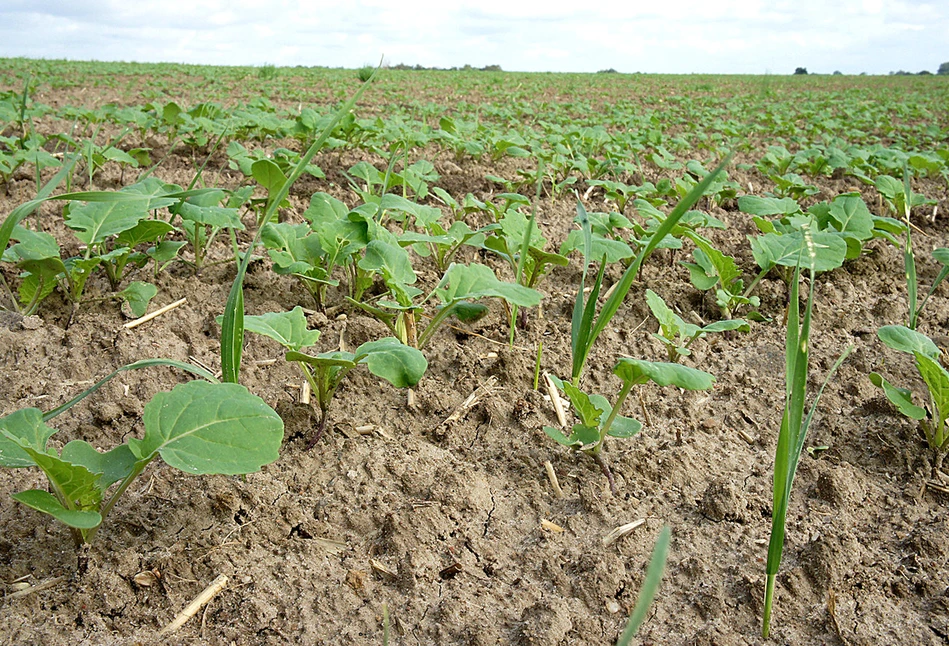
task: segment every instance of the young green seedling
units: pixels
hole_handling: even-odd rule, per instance
[[[403,342],[414,347],[423,348],[446,319],[453,315],[463,320],[477,319],[487,312],[487,305],[471,302],[487,298],[500,298],[510,305],[521,307],[532,307],[540,304],[541,294],[533,289],[499,280],[488,266],[477,264],[467,265],[451,264],[433,291],[421,301],[414,300],[424,292],[413,286],[416,279],[406,250],[381,241],[373,241],[366,247],[366,255],[360,263],[361,267],[379,272],[383,277],[393,300],[382,300],[373,305],[351,301],[354,305],[380,319]],[[440,308],[424,327],[420,325],[423,315],[423,304],[434,298],[441,302]]]
[[[191,474],[244,474],[254,472],[277,459],[283,435],[283,422],[274,410],[240,385],[192,381],[156,395],[145,407],[143,418],[145,430],[143,439],[133,439],[103,454],[83,440],[71,440],[58,453],[47,444],[56,431],[45,423],[65,407],[46,414],[35,408],[21,409],[0,419],[0,466],[14,468],[39,467],[47,477],[49,490],[28,490],[13,495],[14,500],[52,516],[68,526],[78,547],[93,540],[103,521],[121,496],[151,461],[160,456],[169,466]]]
[[[830,370],[806,416],[804,412],[808,372],[809,340],[813,300],[816,249],[808,229],[803,228],[805,247],[799,251],[799,255],[807,254],[811,260],[800,259],[796,264],[790,288],[786,341],[786,398],[776,451],[774,471],[772,524],[766,569],[767,576],[761,635],[768,638],[776,577],[781,561],[785,538],[786,520],[792,485],[806,436],[822,392],[853,346],[846,349]],[[801,267],[809,264],[810,283],[803,320],[800,313],[799,290]]]
[[[662,529],[654,547],[636,605],[623,632],[617,641],[616,646],[629,646],[637,633],[639,628],[645,620],[659,587],[664,573],[671,537],[671,528],[667,525]]]
[[[903,326],[884,326],[878,330],[877,335],[883,343],[892,349],[910,354],[915,358],[915,364],[920,376],[927,387],[929,396],[927,405],[923,407],[914,404],[912,391],[894,386],[876,372],[870,374],[871,383],[883,390],[887,398],[904,415],[919,422],[930,448],[935,452],[936,460],[934,469],[940,469],[946,453],[949,449],[949,429],[946,422],[949,417],[949,373],[942,363],[942,352],[930,338],[916,331]]]
[[[723,253],[717,249],[704,237],[690,230],[684,233],[695,243],[696,247],[693,252],[694,263],[680,263],[689,269],[691,281],[695,287],[701,291],[715,289],[716,303],[725,318],[730,318],[738,307],[745,305],[756,307],[760,304],[760,298],[743,294],[744,284],[741,278],[742,273],[736,263],[734,258]]]
[[[586,361],[594,342],[618,310],[630,289],[642,264],[655,248],[661,243],[732,158],[730,154],[692,190],[666,217],[639,252],[605,301],[598,316],[596,311],[606,263],[602,262],[593,286],[588,297],[584,298],[584,289],[592,254],[593,244],[590,221],[582,204],[578,202],[578,218],[584,237],[584,257],[581,282],[574,306],[571,325],[572,379],[574,386],[579,386]]]
[[[653,337],[663,343],[666,348],[669,361],[675,363],[682,357],[691,355],[690,347],[695,340],[702,338],[711,333],[719,333],[737,330],[743,332],[750,332],[750,326],[744,319],[728,319],[714,322],[706,326],[702,327],[686,322],[671,309],[660,296],[647,288],[646,293],[647,304],[660,325],[658,333],[654,333]]]
[[[264,228],[276,215],[278,207],[288,195],[290,188],[303,173],[315,154],[328,140],[336,127],[351,111],[364,90],[369,87],[368,81],[347,101],[341,107],[327,124],[319,138],[314,141],[302,156],[287,178],[286,182],[271,197],[265,210],[259,221],[260,226],[248,250],[243,256],[230,290],[221,327],[221,365],[224,382],[238,383],[243,345],[244,322],[243,283],[254,249],[260,240]]]
[[[672,385],[689,390],[709,390],[716,379],[709,373],[673,363],[653,362],[622,357],[612,371],[622,380],[623,385],[613,406],[603,395],[589,395],[570,383],[554,378],[555,382],[568,397],[580,421],[573,427],[569,436],[554,427],[544,427],[545,433],[560,444],[589,455],[598,465],[610,484],[611,491],[614,495],[618,492],[614,477],[601,451],[606,437],[626,438],[635,436],[642,428],[642,424],[634,419],[618,415],[626,398],[634,386],[652,382],[660,386]]]
[[[286,359],[297,363],[316,396],[320,410],[320,419],[315,432],[307,441],[307,450],[320,440],[326,426],[329,409],[336,391],[347,374],[360,365],[365,364],[371,373],[386,380],[397,388],[415,387],[427,368],[427,361],[418,349],[404,345],[394,338],[387,338],[362,344],[352,353],[339,351],[322,353],[315,356],[305,354],[299,351],[314,345],[320,336],[319,330],[309,330],[302,308],[297,307],[287,312],[244,317],[245,330],[266,336],[278,342],[287,350]]]

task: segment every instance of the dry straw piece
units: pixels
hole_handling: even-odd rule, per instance
[[[567,421],[562,402],[558,393],[557,388],[549,374],[545,372],[544,375],[544,379],[548,393],[558,419],[559,424],[562,428],[567,426]]]
[[[160,636],[169,634],[178,630],[190,619],[200,611],[202,607],[208,603],[227,586],[228,579],[227,575],[220,575],[206,588],[183,610],[176,616],[174,620],[163,628],[159,633]]]
[[[546,460],[545,465],[546,474],[557,498],[564,498],[564,494],[555,471],[551,462]]]
[[[134,320],[128,322],[123,326],[127,329],[132,329],[166,313],[186,303],[188,298],[182,298],[151,313]]]
[[[645,519],[641,519],[625,524],[614,529],[607,534],[602,540],[603,546],[606,547],[614,543],[645,523]]]

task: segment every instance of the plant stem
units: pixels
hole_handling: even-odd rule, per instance
[[[601,472],[605,475],[609,483],[611,493],[614,497],[618,495],[618,489],[612,472],[602,454],[598,452],[596,453],[592,453],[591,456],[600,468]]]
[[[101,507],[99,512],[103,522],[117,501],[130,485],[142,472],[147,465],[155,456],[154,454],[146,459],[138,461],[131,472],[122,480],[120,485],[109,498],[105,505]],[[83,536],[83,542],[87,543],[91,543],[101,525],[86,531],[79,530]]]
[[[543,352],[543,341],[539,340],[538,347],[536,357],[535,366],[533,386],[533,390],[537,391],[539,387],[539,378],[541,365],[541,361]]]
[[[598,453],[607,434],[610,427],[621,409],[624,402],[635,382],[625,382],[618,396],[615,404],[612,409],[610,414],[607,419],[600,428],[600,437],[596,447],[593,450]]]
[[[762,638],[768,639],[770,632],[770,622],[775,584],[776,574],[767,575],[762,628]]]

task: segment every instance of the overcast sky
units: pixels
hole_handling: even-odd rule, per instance
[[[810,71],[883,74],[898,70],[935,72],[942,61],[949,61],[949,1],[833,0],[688,0],[595,2],[515,0],[377,0],[314,2],[225,0],[0,0],[0,56],[114,61],[175,62],[227,65],[291,65],[351,67],[377,63],[384,54],[387,63],[444,67],[500,65],[504,70],[590,72],[610,68],[623,72],[678,73],[790,73],[800,66]]]

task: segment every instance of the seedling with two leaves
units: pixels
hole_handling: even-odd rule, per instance
[[[436,287],[421,301],[415,300],[424,293],[414,285],[417,279],[406,251],[399,246],[381,241],[372,241],[367,245],[365,257],[359,263],[363,269],[380,273],[389,291],[391,299],[384,299],[373,304],[353,302],[359,308],[371,314],[387,325],[402,342],[414,347],[423,348],[446,319],[453,315],[462,320],[478,319],[487,312],[487,306],[477,301],[489,298],[499,298],[515,307],[534,307],[540,303],[541,294],[535,290],[524,286],[499,280],[489,267],[479,264],[465,265],[451,264]],[[425,326],[420,325],[423,317],[423,305],[434,298],[442,304]]]
[[[55,518],[69,527],[77,547],[92,542],[104,520],[126,490],[152,461],[160,457],[171,467],[195,475],[251,473],[276,460],[283,435],[283,421],[265,402],[240,385],[219,383],[208,373],[189,365],[167,360],[146,360],[123,367],[68,403],[46,414],[35,408],[20,409],[0,419],[0,466],[11,468],[39,467],[48,480],[49,490],[33,489],[14,494],[13,499]],[[145,431],[142,439],[131,439],[103,454],[85,440],[70,440],[59,452],[48,444],[57,430],[45,424],[98,388],[120,371],[152,365],[172,365],[203,376],[210,381],[192,381],[156,395],[145,405],[143,419]]]
[[[646,302],[652,313],[659,323],[659,331],[652,336],[665,345],[669,362],[677,363],[681,357],[691,355],[690,346],[698,339],[703,338],[709,334],[733,331],[750,332],[750,325],[744,319],[728,319],[714,322],[703,327],[686,322],[670,308],[660,296],[648,288],[646,294]]]
[[[606,437],[629,438],[639,433],[643,426],[639,421],[619,414],[627,397],[634,386],[652,382],[660,386],[672,385],[689,390],[709,390],[715,381],[713,376],[703,371],[673,363],[653,362],[622,357],[613,369],[614,374],[622,380],[623,385],[612,406],[604,396],[596,394],[588,394],[569,382],[553,378],[554,382],[568,397],[579,419],[579,423],[573,426],[569,435],[556,428],[545,426],[544,430],[546,434],[560,444],[590,456],[596,462],[607,479],[613,494],[617,493],[615,479],[601,451]]]
[[[295,362],[303,373],[312,391],[316,395],[320,413],[320,418],[316,430],[307,442],[307,448],[314,446],[322,436],[326,427],[330,405],[340,384],[349,373],[360,365],[365,365],[371,373],[387,381],[397,388],[409,388],[416,385],[427,368],[427,361],[419,350],[405,345],[392,337],[364,343],[352,352],[336,351],[323,353],[313,356],[300,351],[315,344],[320,336],[319,330],[308,330],[303,308],[297,307],[288,312],[244,316],[245,330],[266,336],[280,343],[287,350],[285,360]]]
[[[878,338],[889,348],[912,355],[919,375],[927,387],[928,398],[924,407],[913,403],[914,396],[911,390],[894,386],[876,371],[870,374],[871,383],[883,390],[887,398],[904,415],[918,422],[930,448],[934,451],[936,458],[935,470],[939,469],[949,448],[949,428],[946,423],[949,418],[949,374],[944,365],[945,358],[943,353],[929,337],[907,327],[890,325],[882,327],[877,332]]]

